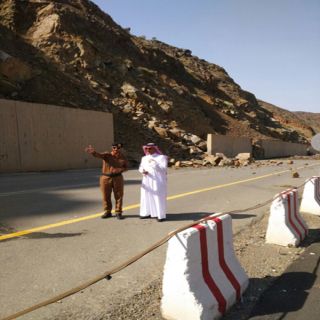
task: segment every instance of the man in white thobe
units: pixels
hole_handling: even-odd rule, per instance
[[[167,156],[163,155],[157,146],[153,142],[143,146],[143,148],[145,155],[141,160],[139,172],[143,174],[141,189],[140,216],[141,219],[151,218],[156,217],[160,223],[166,219],[166,207],[167,185]]]

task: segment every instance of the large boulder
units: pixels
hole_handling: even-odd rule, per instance
[[[224,158],[220,156],[208,155],[203,159],[203,165],[206,165],[211,164],[209,165],[215,166],[219,165],[220,161]]]
[[[124,83],[121,88],[122,91],[122,95],[126,97],[133,98],[133,99],[137,98],[137,93],[136,95],[137,90],[134,86],[128,83]]]
[[[27,63],[6,53],[6,52],[0,50],[0,74],[10,81],[13,82],[22,82],[31,79],[33,75],[31,66]]]

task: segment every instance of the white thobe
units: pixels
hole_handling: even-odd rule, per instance
[[[142,157],[139,169],[139,172],[147,171],[149,174],[143,174],[141,189],[140,216],[147,216],[156,217],[159,219],[166,219],[166,207],[167,185],[167,157],[163,155],[159,154],[153,154]]]

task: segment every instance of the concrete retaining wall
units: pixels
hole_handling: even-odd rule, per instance
[[[250,138],[242,137],[236,137],[224,135],[207,134],[207,151],[210,156],[216,153],[222,153],[228,157],[235,157],[239,153],[252,153],[252,143]]]
[[[286,142],[278,140],[261,140],[257,143],[263,148],[264,152],[264,158],[273,158],[290,156],[297,155],[307,155],[307,151],[308,145]]]
[[[102,162],[85,153],[83,148],[90,143],[95,146],[98,151],[103,151],[109,149],[113,141],[113,119],[112,114],[108,113],[61,107],[56,106],[30,103],[0,99],[0,172],[55,170],[96,167],[101,165]]]
[[[207,151],[209,155],[213,155],[216,153],[222,153],[229,157],[235,157],[239,153],[252,153],[252,142],[250,138],[242,137],[236,137],[225,135],[207,134]],[[303,144],[286,142],[279,140],[260,140],[256,143],[260,145],[264,152],[263,158],[271,158],[284,157],[296,155],[307,155],[307,150],[310,146]]]

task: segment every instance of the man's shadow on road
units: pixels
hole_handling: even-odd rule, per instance
[[[124,180],[124,185],[128,185],[141,184],[141,179],[128,179]]]
[[[170,221],[180,221],[189,220],[196,221],[206,217],[215,213],[211,212],[189,212],[187,213],[168,213],[167,216],[167,220]],[[230,214],[233,220],[234,219],[244,219],[254,217],[256,217],[256,215],[252,214]]]
[[[188,221],[188,220],[192,221],[196,221],[206,217],[215,213],[211,212],[184,212],[182,213],[168,213],[166,214],[166,218],[168,222],[173,221]],[[255,217],[257,216],[253,214],[230,214],[233,220],[234,219],[245,219]],[[126,218],[138,218],[141,217],[137,214],[124,214],[125,219]]]

